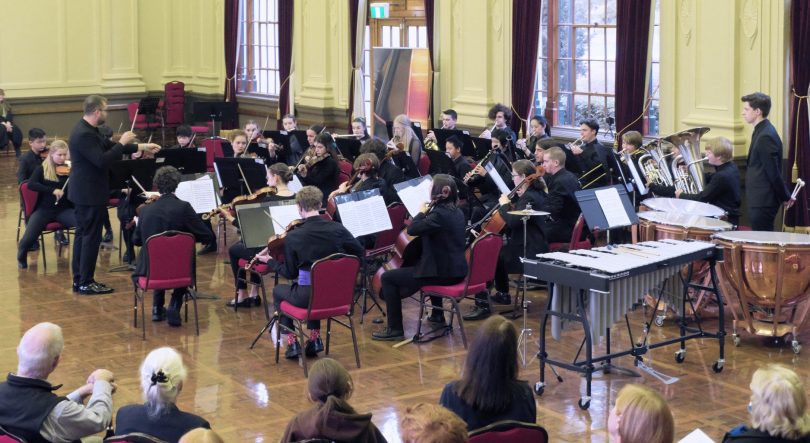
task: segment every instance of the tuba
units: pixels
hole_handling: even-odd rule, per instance
[[[646,152],[640,156],[638,160],[638,164],[641,169],[641,173],[646,177],[648,181],[657,185],[666,186],[674,186],[673,178],[667,164],[666,157],[672,154],[664,154],[661,145],[661,140],[657,139],[645,145],[641,149]]]
[[[663,138],[663,140],[678,148],[679,154],[673,158],[670,169],[674,182],[675,187],[685,193],[694,194],[701,192],[704,186],[704,176],[703,159],[700,150],[700,137],[711,129],[704,127],[698,127],[679,132]]]

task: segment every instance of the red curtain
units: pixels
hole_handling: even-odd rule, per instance
[[[810,83],[810,65],[807,59],[807,55],[810,51],[810,2],[799,0],[792,0],[790,9],[791,35],[791,77],[792,81],[790,121],[790,132],[787,137],[790,170],[795,163],[798,170],[798,178],[810,183],[810,126],[808,122],[808,87]],[[797,196],[796,203],[786,214],[785,224],[789,226],[805,227],[810,226],[810,219],[807,188],[803,188]]]
[[[511,99],[513,110],[510,126],[516,133],[520,131],[524,123],[521,119],[527,119],[531,111],[534,98],[539,37],[541,0],[513,0],[512,23],[512,94]]]
[[[348,0],[349,4],[349,18],[350,40],[349,55],[352,67],[352,76],[350,76],[349,104],[348,109],[348,129],[351,133],[351,123],[353,118],[354,106],[354,69],[356,69],[355,62],[356,51],[357,29],[357,17],[359,4],[359,0]]]
[[[426,22],[427,45],[429,53],[431,72],[436,68],[433,65],[434,20],[434,0],[424,0],[424,6]],[[436,85],[433,85],[433,76],[431,73],[431,86],[430,91],[429,112],[428,114],[430,121],[431,128],[435,123],[434,116],[435,116],[433,107],[434,89]]]
[[[239,27],[239,0],[225,0],[225,7],[224,32],[224,45],[225,71],[226,75],[224,99],[228,102],[237,103],[235,71],[238,54],[237,46]],[[222,122],[222,129],[230,129],[238,127],[238,117],[234,116],[234,120]]]
[[[615,85],[615,122],[617,131],[624,131],[635,130],[643,133],[643,117],[639,118],[644,109],[646,93],[645,88],[648,70],[648,65],[647,61],[652,0],[617,0],[616,56]],[[616,133],[617,140],[622,134]]]
[[[278,0],[278,26],[279,58],[279,79],[280,83],[277,122],[277,129],[283,129],[281,117],[289,112],[290,108],[289,98],[290,96],[290,84],[289,79],[292,61],[293,20],[294,12],[294,0]]]

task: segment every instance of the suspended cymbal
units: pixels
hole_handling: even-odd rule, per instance
[[[525,210],[520,210],[508,211],[508,214],[512,215],[521,216],[546,216],[551,214],[549,212],[533,210],[527,210],[523,209]]]

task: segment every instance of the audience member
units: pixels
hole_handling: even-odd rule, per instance
[[[500,420],[514,420],[531,423],[536,423],[536,406],[533,391],[527,382],[517,380],[518,371],[517,352],[517,333],[513,324],[502,316],[496,315],[486,320],[478,331],[469,349],[461,379],[447,384],[444,389],[439,403],[455,413],[466,422],[468,430],[474,430]]]
[[[224,443],[224,440],[215,432],[209,429],[201,428],[197,428],[190,431],[180,438],[179,443]]]
[[[751,396],[748,408],[751,418],[751,427],[742,425],[732,430],[725,435],[723,442],[746,443],[771,442],[788,443],[810,443],[810,415],[807,410],[807,403],[804,385],[798,375],[790,369],[780,365],[770,364],[755,371],[750,384]]]
[[[625,386],[620,390],[614,406],[610,412],[608,423],[608,429],[611,443],[672,443],[674,438],[674,420],[667,403],[659,393],[645,386],[637,384],[630,384]]]
[[[55,370],[61,358],[64,342],[61,328],[54,323],[38,323],[24,334],[17,348],[19,361],[16,374],[8,374],[6,382],[0,384],[0,426],[29,442],[45,442],[68,443],[105,430],[110,423],[112,416],[112,394],[115,389],[113,373],[105,369],[98,369],[91,373],[85,384],[65,397],[58,396],[53,392],[62,386],[52,385],[48,380],[49,375]],[[86,407],[82,402],[86,397],[90,397]]]
[[[400,421],[400,432],[403,443],[468,443],[468,436],[464,421],[457,416],[451,411],[439,405],[424,403],[420,403],[407,409]]]
[[[371,421],[372,414],[358,414],[347,402],[352,393],[353,385],[350,374],[340,363],[330,358],[325,358],[317,361],[310,370],[308,382],[308,397],[315,405],[312,409],[299,413],[289,422],[281,442],[291,442],[314,438],[319,438],[356,443],[369,442],[386,442],[384,436]]]
[[[177,443],[185,433],[196,428],[210,428],[209,423],[199,416],[179,410],[176,404],[177,397],[188,374],[179,353],[170,347],[163,347],[154,350],[147,355],[140,368],[140,380],[144,403],[128,405],[119,409],[116,416],[116,435],[123,435],[135,432],[151,435],[169,443]]]

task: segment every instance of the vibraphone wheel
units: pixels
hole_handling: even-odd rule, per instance
[[[680,364],[684,362],[685,358],[685,349],[681,349],[675,352],[675,361]]]
[[[586,410],[588,409],[590,405],[591,399],[590,397],[583,397],[578,401],[578,405],[582,410]]]
[[[541,382],[536,382],[534,390],[536,395],[538,396],[542,396],[544,392],[544,389],[545,383]]]
[[[717,360],[712,366],[712,368],[715,373],[719,373],[722,372],[724,365],[724,361],[722,360]]]
[[[795,355],[796,354],[800,354],[801,350],[801,346],[799,342],[797,342],[799,341],[794,339],[791,344],[792,349]]]

